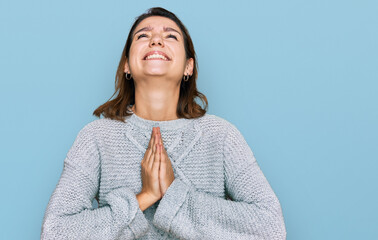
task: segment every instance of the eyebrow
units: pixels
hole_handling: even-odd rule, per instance
[[[153,29],[149,26],[142,28],[135,32],[134,35],[134,36],[138,33],[142,31],[150,31]]]
[[[135,32],[134,35],[134,36],[138,33],[144,31],[151,31],[152,29],[152,27],[148,26],[143,28],[142,28]],[[171,31],[173,31],[181,35],[181,33],[175,29],[170,27],[165,27],[162,29],[166,32]]]
[[[166,32],[169,31],[173,31],[181,35],[181,33],[175,29],[170,27],[165,27],[162,29]]]

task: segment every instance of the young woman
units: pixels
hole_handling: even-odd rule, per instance
[[[116,98],[107,102],[94,111],[94,115],[106,117],[85,125],[78,134],[64,161],[63,172],[48,204],[43,222],[41,238],[46,239],[286,239],[286,232],[280,203],[259,167],[249,146],[235,126],[222,118],[206,113],[207,99],[196,89],[197,65],[193,44],[187,29],[174,14],[162,8],[153,8],[137,18],[131,29],[121,58],[116,77]],[[95,197],[99,202],[98,208],[92,208],[92,202]],[[205,104],[203,109],[194,99],[198,98]]]

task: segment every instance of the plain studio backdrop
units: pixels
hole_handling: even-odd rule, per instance
[[[236,125],[252,149],[261,168],[279,199],[282,206],[289,240],[348,239],[378,239],[378,93],[378,1],[289,1],[130,1],[47,1],[2,1],[0,5],[0,36],[1,166],[0,239],[39,239],[42,221],[48,201],[60,177],[65,157],[80,129],[95,118],[91,113],[113,94],[115,73],[128,32],[135,18],[150,7],[161,6],[175,13],[187,27],[193,39],[199,62],[198,89],[208,97],[210,114],[218,115]]]

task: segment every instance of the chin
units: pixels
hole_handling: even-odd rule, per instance
[[[153,69],[149,69],[144,71],[145,75],[152,76],[160,76],[167,75],[168,71],[164,69],[159,68],[155,68]]]

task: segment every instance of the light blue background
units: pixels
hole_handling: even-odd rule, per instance
[[[38,239],[45,209],[62,171],[64,158],[81,128],[94,119],[92,112],[113,94],[115,73],[128,32],[135,17],[154,6],[161,6],[176,13],[191,33],[199,60],[199,88],[209,99],[209,113],[222,117],[235,124],[244,136],[255,154],[261,168],[281,202],[289,239],[378,239],[378,165],[377,161],[378,137],[378,5],[377,1],[212,1],[146,1],[25,1],[0,1],[0,37],[1,163],[0,239]]]

